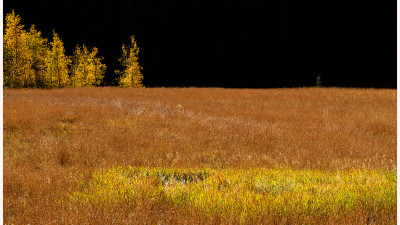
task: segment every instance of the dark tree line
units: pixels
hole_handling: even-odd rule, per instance
[[[112,60],[120,56],[120,43],[126,43],[130,34],[134,33],[140,45],[141,53],[140,63],[143,67],[144,86],[202,86],[255,87],[310,86],[315,85],[315,79],[319,73],[325,86],[391,87],[396,87],[396,2],[376,0],[354,1],[339,0],[290,2],[286,0],[273,1],[257,0],[194,1],[176,0],[160,0],[152,1],[138,0],[66,1],[62,2],[43,0],[33,1],[7,0],[3,3],[6,11],[12,7],[21,14],[26,24],[33,23],[41,30],[50,30],[56,27],[65,42],[66,49],[72,49],[77,44],[86,43],[91,46],[98,46],[100,55],[105,56],[105,62],[109,68],[104,79],[106,84],[111,84],[115,77],[113,70],[118,67],[118,61]]]

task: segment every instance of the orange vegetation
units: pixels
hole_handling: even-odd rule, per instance
[[[70,88],[46,90],[30,89],[4,89],[4,223],[9,224],[35,224],[62,223],[73,224],[160,223],[180,224],[187,223],[225,223],[223,218],[216,215],[207,218],[195,210],[181,210],[167,199],[155,203],[147,198],[135,205],[126,203],[101,207],[73,207],[63,204],[62,199],[71,192],[71,188],[83,180],[89,180],[93,173],[117,166],[125,166],[194,169],[218,169],[291,168],[297,170],[347,171],[351,169],[396,171],[396,99],[396,90],[321,88],[272,89],[264,90],[207,88],[158,88],[136,89],[108,88]],[[362,223],[372,222],[364,217],[364,211],[327,221],[333,223]],[[379,214],[374,222],[393,221]],[[295,218],[276,222],[294,222]]]

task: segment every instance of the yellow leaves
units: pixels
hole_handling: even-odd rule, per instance
[[[134,36],[132,34],[131,39],[131,44],[128,46],[122,45],[122,55],[118,60],[121,64],[123,68],[123,71],[117,70],[115,72],[119,77],[119,85],[123,87],[127,87],[142,88],[144,87],[142,83],[143,77],[141,72],[142,68],[139,64],[138,59],[139,49],[135,40]]]
[[[20,24],[21,18],[14,11],[6,16],[6,27],[4,35],[4,86],[16,88],[29,87],[63,87],[69,84],[68,70],[69,60],[65,53],[62,41],[54,31],[53,33],[53,41],[48,45],[47,40],[41,36],[41,32],[36,30],[33,24],[29,31],[23,29],[24,26]]]
[[[28,42],[29,34],[23,29],[24,25],[20,24],[21,18],[18,14],[17,16],[13,10],[11,14],[7,14],[3,40],[4,62],[4,86],[12,87],[16,88],[23,87],[29,87],[31,84],[32,68],[31,70],[32,59],[31,52],[27,43]]]
[[[33,86],[38,87],[44,87],[46,84],[46,59],[49,53],[47,46],[48,44],[48,40],[42,37],[40,31],[36,30],[35,26],[33,24],[29,30],[28,41],[28,45],[31,50],[32,62],[31,67],[33,71],[33,74],[31,82]]]
[[[97,47],[93,47],[91,53],[84,44],[81,48],[78,44],[74,52],[72,72],[71,78],[73,87],[96,86],[100,85],[103,80],[106,69],[106,65],[101,62],[104,59],[101,57],[97,57],[98,50]]]
[[[71,63],[70,57],[66,56],[64,46],[62,41],[59,37],[57,33],[53,30],[53,39],[50,43],[50,48],[48,56],[46,61],[47,65],[47,79],[51,82],[46,84],[50,87],[64,87],[69,86],[69,67]]]
[[[41,32],[37,30],[33,24],[29,31],[24,30],[24,25],[20,24],[22,18],[13,11],[7,14],[5,28],[3,45],[4,53],[4,86],[14,88],[31,87],[58,88],[70,86],[75,87],[98,86],[102,83],[107,66],[102,63],[103,58],[97,56],[98,52],[98,48],[94,46],[90,52],[85,45],[76,47],[73,57],[65,55],[64,44],[58,34],[53,29],[53,37],[50,43],[46,39],[41,36]],[[131,37],[131,44],[127,46],[122,45],[122,55],[118,60],[123,67],[122,71],[116,70],[115,72],[119,78],[119,85],[123,87],[128,87],[143,88],[142,79],[143,81],[142,68],[139,64],[138,59],[139,49],[133,35]]]
[[[66,87],[71,85],[75,87],[90,86],[95,86],[100,85],[103,80],[106,69],[106,65],[101,62],[103,58],[97,56],[98,50],[95,46],[90,53],[84,45],[82,50],[77,48],[73,60],[65,54],[64,44],[58,34],[53,29],[53,37],[51,42],[41,36],[41,32],[37,30],[33,24],[29,31],[24,30],[24,25],[20,24],[22,18],[13,11],[7,14],[5,28],[3,45],[4,51],[4,86],[13,88],[36,87],[48,88],[57,87]]]
[[[14,10],[12,10],[12,12],[6,15],[6,20],[5,18],[6,23],[6,27],[8,28],[13,27],[20,30],[23,29],[24,25],[20,24],[21,20],[21,18],[20,16],[15,14]]]

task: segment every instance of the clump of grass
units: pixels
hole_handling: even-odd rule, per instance
[[[184,210],[188,208],[194,208],[207,217],[213,217],[217,216],[227,221],[248,223],[272,219],[276,220],[280,218],[304,218],[310,215],[330,217],[351,213],[358,210],[363,210],[372,214],[376,212],[395,213],[397,197],[396,192],[397,177],[395,172],[357,170],[332,172],[314,170],[270,169],[256,169],[238,170],[234,169],[216,170],[201,170],[155,169],[128,167],[116,167],[101,173],[95,173],[89,181],[80,183],[78,189],[71,194],[69,199],[72,204],[88,205],[109,204],[124,202],[130,202],[134,204],[140,204],[141,199],[149,199],[154,202],[167,200]]]
[[[172,169],[155,169],[149,170],[141,168],[127,167],[129,168],[117,167],[108,170],[104,173],[94,173],[91,180],[88,183],[83,181],[78,184],[77,191],[70,196],[72,202],[87,203],[96,205],[101,204],[111,204],[132,201],[142,198],[154,199],[161,198],[165,191],[170,187],[174,187],[178,184],[187,185],[198,181],[203,180],[209,176],[209,171],[195,171]]]

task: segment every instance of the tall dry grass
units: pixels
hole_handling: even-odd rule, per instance
[[[67,206],[60,200],[69,193],[72,187],[83,180],[89,180],[93,173],[115,166],[138,166],[143,167],[236,169],[289,167],[293,169],[315,169],[331,171],[356,169],[396,171],[397,158],[396,153],[396,90],[313,88],[257,90],[206,88],[159,88],[137,89],[107,88],[77,88],[73,89],[33,90],[4,90],[4,219],[6,224],[46,224],[53,223],[80,224],[84,223],[99,224],[134,223],[224,223],[223,217],[204,217],[195,210],[181,210],[167,200],[155,203],[144,199],[141,204],[133,206],[128,204],[98,208]],[[364,211],[327,221],[331,223],[365,223]],[[374,221],[389,221],[387,217]]]

